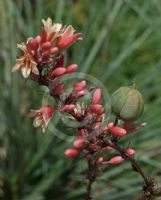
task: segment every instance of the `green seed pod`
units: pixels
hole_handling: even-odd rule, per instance
[[[143,113],[144,107],[144,103],[142,95],[138,90],[133,87],[121,87],[113,93],[111,101],[112,110],[115,115],[121,119],[125,121],[131,121],[135,120]]]

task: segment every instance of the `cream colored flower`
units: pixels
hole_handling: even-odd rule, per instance
[[[18,44],[17,47],[21,49],[24,53],[24,55],[17,59],[16,62],[15,66],[13,66],[12,71],[13,72],[18,71],[16,70],[21,70],[22,74],[24,78],[28,78],[31,72],[33,72],[33,73],[38,75],[39,73],[38,69],[37,68],[37,63],[33,60],[32,56],[28,53],[26,46],[23,42],[22,44]]]
[[[44,26],[44,28],[48,35],[49,34],[53,32],[55,32],[57,36],[58,36],[62,29],[62,24],[58,23],[53,23],[51,18],[47,18],[47,20],[42,19],[42,22]]]
[[[31,110],[28,114],[29,117],[35,117],[34,121],[33,122],[33,126],[36,127],[41,126],[42,128],[42,130],[44,133],[47,126],[53,115],[54,111],[54,107],[52,106],[47,105],[49,106],[44,106],[42,107],[38,110]]]

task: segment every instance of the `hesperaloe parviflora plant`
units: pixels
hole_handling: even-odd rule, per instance
[[[49,17],[47,20],[43,20],[43,26],[40,34],[34,38],[28,38],[26,43],[18,44],[18,48],[22,49],[23,55],[16,59],[16,64],[12,69],[13,72],[20,69],[24,78],[34,81],[40,86],[46,86],[49,90],[49,94],[54,100],[52,105],[47,105],[35,110],[31,110],[28,114],[29,117],[33,117],[34,119],[33,125],[36,127],[41,126],[44,133],[48,125],[48,124],[53,117],[55,112],[58,112],[76,122],[77,122],[77,126],[73,127],[73,134],[75,138],[72,148],[67,149],[65,152],[65,156],[73,159],[77,157],[81,157],[86,160],[88,167],[86,193],[83,200],[92,200],[92,184],[95,182],[100,170],[102,167],[118,165],[127,160],[131,165],[133,170],[137,172],[144,180],[143,191],[143,196],[139,199],[150,199],[156,196],[161,196],[161,188],[157,187],[156,182],[150,177],[146,175],[138,163],[135,159],[135,149],[128,143],[126,147],[120,144],[122,138],[127,137],[130,141],[130,135],[134,133],[145,126],[145,123],[134,125],[134,121],[143,113],[144,105],[142,94],[133,86],[129,87],[122,87],[115,91],[111,97],[111,110],[116,119],[112,121],[106,122],[107,114],[105,111],[105,107],[102,103],[102,99],[103,93],[101,87],[88,87],[88,82],[85,78],[77,82],[73,83],[71,89],[67,88],[68,84],[66,85],[63,79],[67,75],[76,73],[78,67],[77,64],[72,64],[65,66],[64,58],[65,54],[62,52],[65,50],[75,42],[82,39],[81,33],[75,33],[74,29],[71,25],[67,26],[57,23],[53,23]],[[84,100],[85,96],[89,96],[89,101]],[[107,160],[106,155],[110,155]]]

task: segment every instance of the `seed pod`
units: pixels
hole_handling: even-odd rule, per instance
[[[132,121],[137,119],[143,112],[144,108],[144,104],[142,95],[138,90],[133,87],[122,87],[113,93],[111,101],[112,110],[115,115],[121,119],[125,121]]]

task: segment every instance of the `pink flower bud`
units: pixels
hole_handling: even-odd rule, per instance
[[[78,33],[74,34],[74,30],[72,26],[70,25],[66,27],[66,28],[59,38],[58,38],[57,42],[57,46],[61,49],[63,49],[69,47],[71,44],[79,39],[82,39],[80,38],[81,34],[82,33]]]
[[[120,164],[124,159],[123,160],[122,156],[116,156],[112,158],[108,161],[109,164],[114,165]]]
[[[99,104],[94,104],[90,106],[90,111],[94,113],[100,114],[104,111],[101,105]]]
[[[59,76],[65,73],[66,69],[62,67],[57,67],[59,68],[54,69],[52,73],[52,76]]]
[[[84,90],[82,90],[77,93],[77,98],[81,97],[87,94],[88,93]]]
[[[66,73],[72,73],[77,71],[78,65],[74,64],[71,65],[66,68]]]
[[[82,139],[78,139],[74,141],[73,145],[74,147],[79,149],[84,147],[84,143],[85,144],[83,140]]]
[[[102,149],[104,150],[113,150],[113,147],[109,146],[107,146]]]
[[[57,47],[53,47],[51,48],[50,49],[50,54],[55,54],[58,50],[58,48]]]
[[[131,148],[127,148],[125,152],[127,156],[131,157],[134,156],[135,152],[135,150]]]
[[[51,95],[56,96],[62,94],[64,92],[64,88],[63,84],[59,84],[57,85],[52,89],[51,94]]]
[[[72,110],[76,107],[75,106],[74,104],[68,104],[70,105],[66,105],[61,108],[62,111],[69,111],[67,112],[74,111]]]
[[[38,36],[37,35],[35,39],[39,45],[41,41],[41,37],[39,35]]]
[[[102,157],[98,158],[99,159],[95,162],[99,165],[103,164],[104,159],[105,158]]]
[[[92,104],[99,104],[101,99],[101,89],[99,88],[97,89],[96,89],[93,95],[92,100]]]
[[[76,149],[68,149],[65,151],[65,155],[70,158],[74,158],[78,156],[79,155],[79,151]]]
[[[64,91],[64,86],[61,84],[58,85],[57,84],[53,90],[52,90],[51,94],[54,96],[56,96],[62,94]]]
[[[126,135],[126,130],[122,128],[115,126],[113,126],[109,128],[109,132],[114,136],[122,137]]]
[[[83,81],[76,83],[73,85],[73,89],[76,91],[79,91],[83,89],[86,85],[86,81],[84,79]]]
[[[41,36],[41,42],[43,43],[47,41],[47,33],[45,29],[42,29]]]

